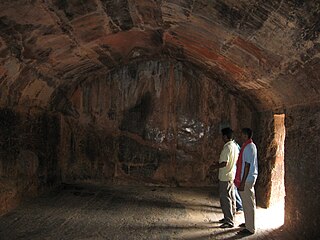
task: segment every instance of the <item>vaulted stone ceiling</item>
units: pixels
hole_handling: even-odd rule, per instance
[[[44,109],[55,109],[57,104],[72,94],[76,86],[81,82],[107,75],[109,71],[134,61],[145,61],[155,59],[169,58],[193,64],[231,91],[251,101],[258,110],[279,109],[293,105],[318,102],[320,98],[320,37],[320,1],[286,0],[217,0],[213,1],[201,0],[151,0],[147,1],[127,0],[1,0],[0,7],[0,105],[21,109],[33,107]]]

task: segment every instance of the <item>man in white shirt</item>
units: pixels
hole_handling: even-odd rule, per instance
[[[233,132],[231,128],[225,128],[221,130],[223,139],[225,143],[219,159],[219,163],[212,165],[212,168],[219,168],[219,186],[220,202],[224,217],[224,218],[219,221],[223,223],[219,228],[230,228],[234,227],[235,200],[234,185],[235,169],[235,165],[238,158],[239,152],[238,146],[236,144],[233,139]]]

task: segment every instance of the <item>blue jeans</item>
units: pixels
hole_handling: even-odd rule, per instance
[[[236,203],[236,208],[237,212],[239,210],[243,210],[242,201],[237,189],[237,187],[235,187],[235,191]]]

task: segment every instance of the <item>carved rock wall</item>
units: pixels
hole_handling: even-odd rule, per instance
[[[268,207],[270,204],[269,200],[271,195],[271,176],[275,165],[276,153],[276,147],[274,140],[275,135],[274,126],[274,120],[272,112],[265,112],[255,115],[257,116],[254,120],[254,134],[253,139],[257,146],[258,152],[258,165],[259,174],[256,185],[256,190],[257,202],[260,206],[264,207]]]
[[[300,233],[301,238],[312,239],[316,239],[320,236],[320,232],[318,224],[320,221],[319,211],[320,213],[320,207],[319,203],[320,199],[319,188],[320,164],[320,155],[319,146],[320,138],[319,133],[320,109],[319,105],[306,105],[308,106],[290,108],[286,112],[286,119],[285,123],[286,127],[285,154],[285,181],[286,193],[285,218],[286,226],[290,227],[292,231]]]
[[[66,116],[61,119],[61,137],[58,165],[62,167],[63,179],[112,179],[119,176],[130,177],[142,176],[153,180],[179,183],[208,181],[205,176],[210,156],[216,156],[222,145],[218,129],[228,123],[237,130],[241,125],[248,126],[251,122],[251,112],[261,111],[267,119],[260,118],[257,139],[260,148],[261,196],[268,196],[271,181],[268,175],[272,170],[276,150],[273,142],[272,111],[287,110],[294,120],[286,144],[286,183],[288,196],[287,221],[299,230],[305,217],[309,217],[306,222],[319,222],[310,204],[296,203],[301,208],[295,212],[295,201],[305,191],[311,177],[314,183],[319,182],[318,167],[308,160],[313,157],[308,147],[320,142],[316,135],[302,143],[295,131],[310,130],[308,124],[317,120],[320,86],[320,40],[319,1],[285,0],[256,0],[176,1],[94,0],[90,1],[62,0],[1,0],[0,8],[0,108],[26,112],[36,109],[47,112],[56,111]],[[35,151],[22,147],[18,136],[15,140],[19,153],[12,153],[11,145],[5,145],[2,166],[7,166],[7,158],[14,166],[22,149],[35,169],[39,151],[47,152],[46,148]],[[163,57],[185,62],[191,62],[193,66],[183,64],[183,74],[178,71],[179,67],[174,64],[157,71],[150,59],[156,59],[159,63]],[[30,123],[20,123],[8,127],[23,136],[25,127],[29,124],[43,129],[43,123],[34,122],[38,115],[22,115],[21,119],[30,118]],[[305,203],[314,203],[312,186],[302,198]],[[30,139],[37,139],[43,144],[53,145],[42,136],[32,135]],[[246,99],[255,105],[255,109],[248,109],[240,99]],[[222,87],[218,86],[202,74],[208,73],[216,79]],[[313,106],[293,110],[292,106],[313,104]],[[135,66],[135,61],[145,62],[144,67]],[[3,138],[7,140],[10,133],[4,131]],[[292,178],[299,173],[299,182]],[[10,179],[18,179],[13,173]],[[59,172],[48,174],[54,177]],[[160,74],[156,79],[152,73]],[[311,233],[315,227],[310,224]],[[290,124],[290,117],[286,124]]]
[[[59,124],[58,116],[51,115],[46,113],[29,114],[25,113],[18,113],[8,109],[0,109],[0,201],[0,214],[4,213],[16,206],[24,198],[37,195],[40,192],[48,188],[53,187],[60,183],[60,172],[57,159],[58,149],[60,137]]]
[[[264,112],[260,113],[254,113],[254,136],[253,138],[258,148],[259,172],[259,176],[257,180],[256,187],[257,203],[262,207],[268,208],[271,204],[283,203],[285,193],[284,184],[284,148],[285,128],[284,121],[285,115],[280,114],[276,114],[273,112]]]
[[[104,77],[80,84],[75,90],[70,100],[69,107],[77,118],[73,117],[64,117],[62,122],[61,161],[63,179],[67,181],[82,180],[109,180],[120,178],[177,185],[195,185],[206,184],[217,180],[215,175],[212,180],[208,175],[208,168],[213,161],[217,161],[223,144],[220,132],[221,127],[230,126],[236,130],[242,127],[251,125],[251,111],[244,101],[227,91],[217,83],[215,79],[209,77],[196,68],[186,63],[164,60],[131,63],[111,72]]]

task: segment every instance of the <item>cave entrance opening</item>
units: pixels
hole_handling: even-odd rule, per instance
[[[271,187],[269,203],[268,213],[265,217],[264,222],[273,225],[271,226],[266,226],[266,228],[273,228],[280,227],[284,224],[285,204],[285,153],[285,138],[286,134],[285,123],[285,114],[274,114],[274,132],[273,147],[276,149],[275,154],[274,163],[272,167],[271,178]],[[265,219],[269,217],[271,219]]]

